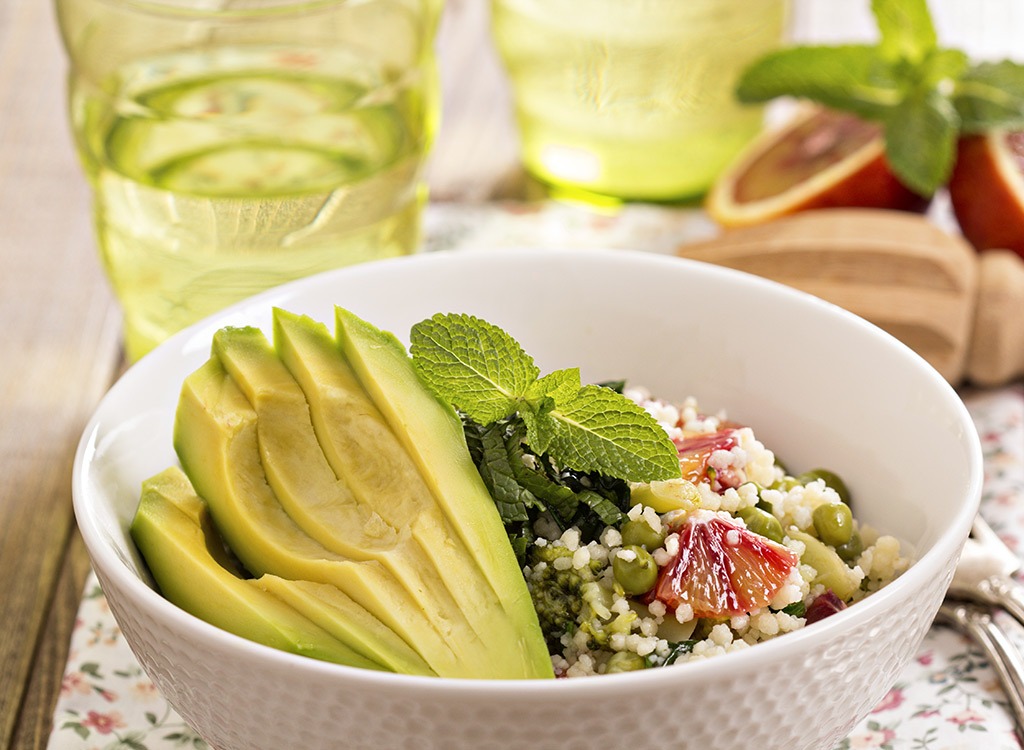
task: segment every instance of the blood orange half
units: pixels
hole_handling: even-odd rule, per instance
[[[753,141],[717,180],[706,200],[706,209],[714,220],[726,227],[756,224],[807,209],[837,207],[867,207],[921,211],[929,202],[899,182],[887,165],[881,125],[861,119],[852,114],[819,107],[808,107],[780,129],[768,131]]]
[[[708,511],[698,511],[686,519],[678,529],[679,553],[661,570],[651,597],[661,601],[673,610],[688,604],[696,618],[736,615],[767,606],[789,577],[790,572],[800,561],[792,551],[752,532],[740,525]]]
[[[993,131],[987,134],[962,137],[959,142],[957,160],[948,187],[953,208],[962,232],[977,249],[1003,248],[1012,250],[1024,258],[1024,131]]]

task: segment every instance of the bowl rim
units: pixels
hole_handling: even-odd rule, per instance
[[[951,385],[923,358],[892,335],[847,310],[802,291],[748,273],[703,262],[639,250],[600,248],[525,248],[511,246],[480,251],[444,250],[371,262],[324,272],[274,287],[232,305],[180,331],[127,369],[100,399],[78,442],[72,472],[72,494],[75,516],[93,566],[137,606],[150,611],[188,639],[202,639],[215,648],[273,669],[300,669],[321,679],[343,679],[391,689],[429,688],[431,692],[461,699],[537,697],[547,700],[612,692],[625,688],[659,690],[685,680],[703,680],[776,662],[784,656],[798,657],[808,643],[823,642],[852,622],[865,621],[903,597],[905,590],[921,588],[934,580],[944,562],[955,557],[967,536],[981,499],[983,468],[981,444],[969,412]],[[900,350],[920,376],[938,390],[964,430],[964,438],[969,444],[969,473],[965,501],[928,551],[917,557],[899,578],[854,605],[813,625],[758,644],[755,648],[642,672],[601,675],[599,679],[476,679],[431,677],[372,671],[313,659],[256,643],[201,620],[171,603],[131,572],[104,538],[90,511],[86,481],[105,413],[128,385],[161,365],[162,357],[187,353],[197,336],[220,327],[225,320],[252,306],[272,306],[280,297],[290,297],[309,286],[330,286],[335,279],[388,273],[392,267],[445,265],[455,263],[543,262],[551,258],[594,263],[648,264],[652,269],[674,273],[685,270],[768,289],[798,304],[808,305]]]

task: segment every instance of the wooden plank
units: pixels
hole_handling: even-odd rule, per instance
[[[69,650],[70,638],[76,619],[81,596],[90,567],[84,544],[76,529],[72,534],[63,563],[56,591],[39,645],[36,651],[32,672],[11,743],[12,750],[39,750],[47,746],[52,726],[53,712],[58,695]]]
[[[0,644],[0,747],[8,748],[33,667],[33,656],[49,610],[73,522],[70,498],[71,461],[83,424],[109,383],[119,358],[117,318],[94,250],[87,190],[71,146],[64,95],[65,58],[59,44],[52,4],[25,0],[5,0],[0,19],[0,141],[0,315],[4,365],[0,370],[0,581],[0,615],[4,624]]]

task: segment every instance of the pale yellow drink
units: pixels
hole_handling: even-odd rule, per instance
[[[531,173],[561,192],[646,200],[678,200],[699,196],[762,125],[762,109],[738,105],[732,93],[739,72],[757,57],[780,44],[786,19],[785,0],[492,0],[493,33],[513,89],[524,164]]]
[[[429,44],[433,19],[415,2],[342,2],[307,3],[329,38],[333,15],[344,6],[362,6],[357,19],[372,36],[363,49],[335,37],[330,45],[268,43],[287,35],[287,18],[249,35],[225,33],[233,44],[214,43],[220,34],[198,34],[204,41],[182,51],[133,55],[95,76],[83,50],[71,81],[71,115],[80,155],[94,190],[95,223],[102,260],[124,312],[126,351],[135,360],[172,333],[226,305],[277,284],[331,268],[413,252],[420,242],[420,213],[426,196],[420,172],[437,120],[437,90]],[[409,47],[388,60],[366,50],[387,41]]]

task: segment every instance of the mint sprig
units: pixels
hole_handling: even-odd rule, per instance
[[[781,96],[804,98],[884,124],[886,156],[894,174],[912,190],[929,196],[948,181],[955,159],[957,137],[962,133],[976,133],[998,128],[1024,128],[1024,66],[1008,61],[972,65],[963,51],[941,47],[925,0],[873,0],[871,6],[880,35],[875,45],[799,46],[774,51],[754,62],[741,76],[736,87],[737,98],[746,103],[762,103]]]
[[[665,432],[648,413],[620,393],[595,385],[581,385],[578,369],[559,370],[542,377],[533,360],[509,334],[496,326],[472,316],[460,314],[438,314],[412,327],[410,351],[415,369],[428,387],[471,419],[485,426],[518,413],[527,427],[526,441],[534,451],[547,454],[562,467],[634,481],[661,480],[681,476],[677,451]]]

